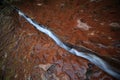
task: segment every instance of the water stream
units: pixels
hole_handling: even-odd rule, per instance
[[[70,53],[74,54],[74,55],[82,57],[88,60],[103,70],[112,76],[118,79],[119,80],[120,80],[120,72],[115,69],[110,65],[106,62],[108,61],[103,60],[100,56],[97,55],[93,52],[85,48],[85,49],[81,47],[77,47],[73,45],[69,44],[66,43],[60,40],[56,35],[57,34],[55,34],[49,29],[43,25],[42,25],[38,23],[37,22],[26,15],[21,11],[19,9],[15,8],[19,15],[20,16],[22,16],[24,18],[38,30],[43,33],[47,35],[54,40],[55,43],[62,48],[63,48],[69,52]]]

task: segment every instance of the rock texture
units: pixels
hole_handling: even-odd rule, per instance
[[[77,57],[67,52],[63,49],[57,46],[49,37],[35,29],[35,28],[23,19],[22,17],[18,16],[16,12],[8,6],[0,6],[0,74],[0,78],[3,80],[117,80],[106,73],[93,64],[86,60],[80,57]],[[31,0],[27,1],[22,1],[12,3],[16,6],[21,10],[28,15],[33,19],[42,24],[46,26],[59,36],[63,41],[68,42],[74,45],[78,46],[82,45],[98,53],[102,56],[108,56],[115,59],[119,61],[120,59],[120,39],[119,35],[120,33],[119,29],[120,19],[120,8],[119,4],[120,4],[119,0],[108,0],[110,1],[104,0]]]

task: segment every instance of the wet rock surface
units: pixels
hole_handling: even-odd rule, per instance
[[[0,74],[0,78],[3,80],[99,80],[117,80],[100,69],[96,66],[85,59],[73,55],[56,45],[49,37],[42,33],[37,30],[16,13],[14,10],[9,7],[5,6],[0,6]],[[29,1],[19,1],[12,4],[15,5],[21,10],[28,15],[33,19],[42,24],[46,26],[59,36],[61,40],[72,44],[78,46],[84,46],[96,52],[102,56],[108,56],[115,59],[119,61],[120,59],[120,50],[119,43],[120,39],[119,35],[120,15],[119,8],[120,10],[119,0],[111,0],[107,1],[101,0],[86,0],[88,1],[80,0],[39,0]],[[116,66],[118,65],[113,65]]]

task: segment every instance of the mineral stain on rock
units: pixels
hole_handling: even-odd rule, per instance
[[[77,24],[78,22],[77,27],[83,30],[89,30],[89,28],[92,28],[90,26],[80,20],[77,20]]]

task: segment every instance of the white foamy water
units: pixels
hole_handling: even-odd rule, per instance
[[[58,38],[54,33],[44,26],[39,24],[35,21],[25,15],[24,13],[17,9],[18,14],[23,17],[31,24],[38,30],[44,33],[54,40],[57,45],[63,48],[69,52],[77,56],[83,57],[84,58],[88,60],[103,70],[114,77],[118,79],[120,79],[120,71],[119,73],[115,71],[117,70],[112,69],[112,67],[111,66],[106,63],[108,62],[106,62],[96,55],[89,51],[90,52],[82,52],[78,51],[75,47],[68,45],[67,45]],[[79,21],[80,22],[79,25],[80,27],[81,25],[84,26],[84,29],[87,30],[89,29],[87,25],[82,23]]]

